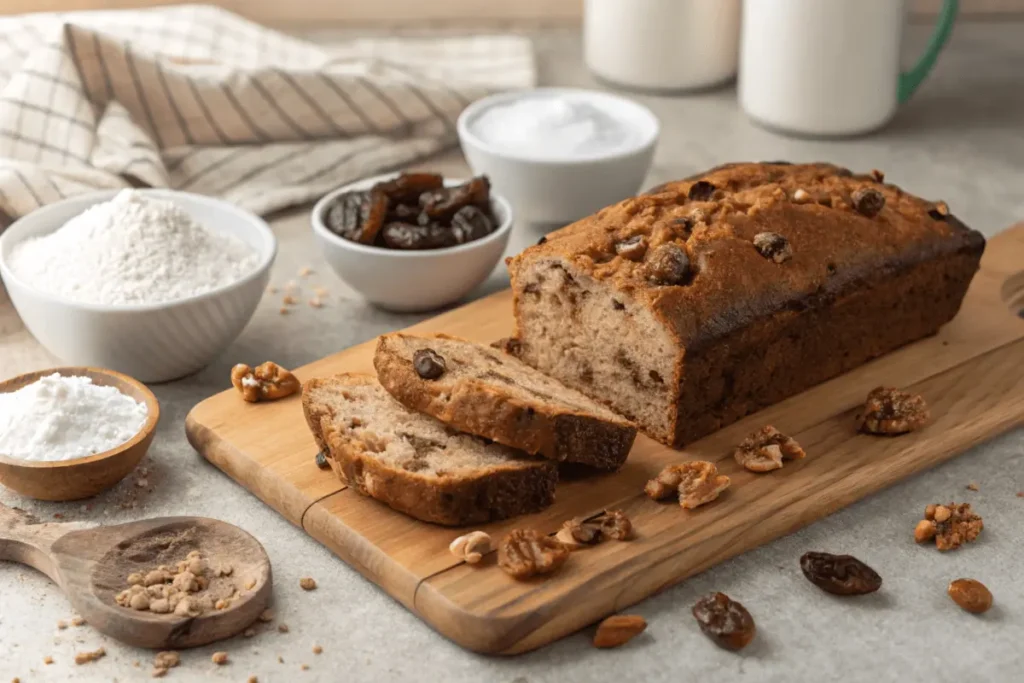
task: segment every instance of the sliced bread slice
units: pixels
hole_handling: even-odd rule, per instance
[[[628,421],[580,392],[566,387],[501,350],[445,335],[422,337],[393,332],[379,337],[374,360],[379,381],[395,398],[408,407],[430,415],[457,429],[560,462],[569,461],[606,469],[618,469],[626,459],[636,435],[636,428]]]
[[[305,382],[303,389],[303,407],[308,425],[336,475],[353,488],[415,518],[444,525],[476,524],[541,510],[552,503],[558,474],[554,463],[456,431],[429,416],[414,412],[393,399],[371,375],[344,374]]]

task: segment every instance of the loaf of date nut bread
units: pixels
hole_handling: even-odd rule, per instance
[[[655,439],[679,446],[907,343],[934,333],[955,315],[983,254],[984,238],[951,215],[943,202],[927,202],[883,181],[881,172],[859,175],[831,164],[733,163],[626,200],[560,230],[508,261],[514,294],[514,310],[522,360],[618,410]]]

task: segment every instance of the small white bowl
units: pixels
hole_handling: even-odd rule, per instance
[[[658,119],[649,109],[629,99],[604,92],[565,88],[540,88],[531,90],[500,93],[480,99],[465,109],[456,123],[463,152],[475,174],[487,174],[495,189],[504,195],[516,209],[518,220],[544,224],[567,224],[638,193],[651,165],[660,130]],[[639,135],[637,144],[608,153],[569,158],[544,158],[515,153],[489,145],[473,131],[474,122],[484,111],[496,105],[509,104],[528,98],[561,96],[593,102],[600,109],[617,114],[619,119],[636,123]]]
[[[486,279],[505,251],[513,223],[512,209],[506,200],[491,192],[491,211],[498,224],[494,231],[483,238],[452,247],[426,250],[401,250],[365,245],[345,239],[330,231],[326,225],[326,211],[336,197],[346,192],[366,190],[378,183],[398,176],[393,173],[364,179],[339,188],[324,196],[313,208],[311,219],[313,232],[327,261],[339,277],[371,303],[386,309],[399,312],[419,312],[432,310],[458,301]],[[456,186],[466,181],[457,179],[445,179],[445,186]]]
[[[0,237],[0,275],[25,326],[49,351],[69,364],[112,369],[145,382],[161,382],[179,378],[201,369],[230,345],[251,318],[265,290],[278,243],[268,225],[256,216],[225,201],[194,194],[167,190],[142,190],[145,194],[172,201],[198,222],[209,229],[236,236],[259,253],[260,261],[256,269],[239,281],[199,295],[165,303],[120,305],[79,303],[32,288],[14,276],[8,261],[14,245],[25,239],[51,233],[90,206],[112,199],[118,190],[84,194],[39,209],[13,223]]]

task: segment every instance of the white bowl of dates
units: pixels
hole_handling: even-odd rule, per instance
[[[371,303],[390,310],[405,312],[427,311],[456,302],[482,283],[491,273],[505,251],[512,225],[512,210],[506,200],[491,193],[488,178],[478,177],[467,180],[445,179],[434,173],[406,173],[375,176],[344,186],[323,197],[312,210],[312,228],[325,257],[338,276]]]
[[[648,108],[628,98],[605,92],[565,88],[539,88],[495,94],[478,100],[465,109],[456,122],[462,150],[475,174],[487,174],[496,188],[515,208],[519,222],[565,225],[639,192],[653,160],[660,131],[659,120]]]

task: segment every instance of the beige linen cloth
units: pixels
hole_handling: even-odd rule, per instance
[[[314,199],[344,182],[419,159],[456,143],[455,118],[469,102],[494,90],[531,87],[536,78],[530,41],[512,36],[430,39],[362,39],[329,49],[275,32],[214,7],[195,5],[141,11],[27,15],[0,20],[0,227],[42,205],[84,192],[132,185],[170,188],[219,196],[260,214]]]

